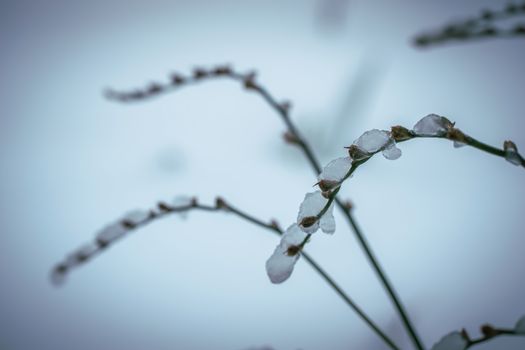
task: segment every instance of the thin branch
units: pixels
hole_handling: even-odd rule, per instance
[[[414,40],[415,46],[424,47],[440,44],[453,41],[460,42],[483,39],[496,38],[525,38],[525,27],[524,23],[516,24],[511,28],[502,28],[496,26],[496,22],[525,15],[525,2],[518,4],[508,4],[506,7],[499,10],[482,10],[479,16],[472,17],[462,21],[450,24],[439,30],[418,35]]]
[[[471,348],[475,346],[489,341],[495,338],[502,336],[525,336],[525,334],[516,332],[517,331],[513,329],[503,328],[497,328],[489,324],[485,324],[480,327],[480,329],[482,336],[478,338],[472,339],[469,335],[465,329],[462,329],[460,333],[463,338],[467,344],[464,350]]]
[[[219,66],[214,69],[208,70],[200,68],[195,69],[192,76],[186,77],[179,74],[173,74],[170,79],[170,83],[166,84],[154,83],[146,89],[141,89],[130,92],[117,92],[113,90],[109,90],[105,93],[108,98],[123,102],[143,100],[174,90],[183,86],[209,79],[224,77],[243,83],[245,88],[256,92],[274,109],[284,122],[288,130],[284,137],[286,141],[299,147],[304,153],[316,175],[321,172],[321,166],[308,143],[301,135],[289,117],[290,104],[286,102],[280,104],[266,89],[256,82],[254,73],[243,74],[237,73],[227,66]],[[352,228],[359,243],[371,265],[396,309],[415,347],[419,350],[424,349],[421,341],[415,330],[401,301],[361,230],[355,220],[352,213],[344,202],[336,197],[337,205]]]
[[[210,212],[224,212],[231,213],[244,220],[255,225],[271,231],[279,235],[283,235],[283,231],[275,221],[267,223],[233,206],[220,197],[217,197],[215,206],[210,205],[200,204],[196,199],[192,199],[188,204],[177,206],[169,205],[163,202],[158,203],[157,208],[149,210],[145,216],[137,221],[125,218],[116,223],[123,229],[122,234],[115,237],[109,240],[101,239],[100,235],[96,237],[94,243],[90,244],[93,248],[91,249],[85,249],[86,246],[69,255],[64,261],[56,265],[52,272],[52,281],[56,284],[62,282],[70,270],[85,263],[101,253],[110,245],[126,236],[129,232],[145,226],[154,222],[170,214],[183,213],[195,210]],[[342,289],[314,259],[303,250],[301,254],[310,265],[332,288],[344,301],[349,307],[353,309],[362,320],[391,348],[395,350],[400,350],[393,342],[347,294]]]

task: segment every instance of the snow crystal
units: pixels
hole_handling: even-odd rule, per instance
[[[328,199],[324,197],[320,191],[309,193],[307,193],[302,203],[301,203],[297,219],[297,222],[302,231],[311,234],[315,233],[319,228],[321,221],[325,224],[321,227],[324,233],[332,233],[335,229],[335,221],[333,224],[330,217],[331,215],[333,218],[333,205],[330,206],[325,214],[321,218],[321,220],[315,220],[313,224],[309,226],[301,225],[305,219],[307,220],[311,219],[313,221],[326,205],[328,201]]]
[[[360,136],[360,137],[352,143],[362,150],[368,153],[374,153],[380,150],[388,145],[391,141],[389,132],[381,130],[375,129],[367,131]]]
[[[352,165],[352,159],[349,157],[342,157],[333,160],[326,165],[321,172],[318,177],[319,182],[323,182],[324,186],[319,186],[324,190],[328,190],[338,185],[349,171]]]
[[[516,333],[521,334],[525,334],[525,315],[521,317],[516,324],[515,329],[514,329]]]
[[[390,160],[394,160],[398,159],[401,155],[402,154],[401,150],[397,147],[394,141],[391,141],[386,148],[383,149],[382,153],[385,158]]]
[[[96,237],[99,242],[108,243],[120,237],[125,234],[127,230],[121,223],[117,222],[109,225],[105,227],[98,233]]]
[[[306,238],[306,234],[300,230],[297,224],[292,224],[283,235],[279,244],[275,249],[273,253],[267,261],[266,264],[266,271],[272,283],[276,284],[281,283],[288,279],[292,273],[295,265],[300,256],[299,253],[291,255],[289,252],[289,248],[299,246]]]
[[[460,332],[455,331],[445,336],[437,343],[430,350],[462,350],[466,349],[468,344],[466,339],[462,335]]]
[[[144,221],[149,218],[150,214],[149,212],[142,210],[135,210],[128,212],[123,216],[122,221],[128,222],[134,224],[138,224]]]
[[[414,127],[413,130],[414,133],[419,136],[444,136],[447,132],[453,125],[447,118],[434,114],[429,114],[417,122]]]

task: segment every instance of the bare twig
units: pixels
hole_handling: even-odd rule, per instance
[[[255,73],[241,74],[234,71],[228,66],[220,66],[210,70],[199,68],[194,70],[193,75],[188,77],[177,74],[172,75],[168,84],[154,83],[145,89],[141,89],[130,92],[117,92],[113,90],[106,91],[106,97],[123,102],[138,101],[150,98],[163,93],[169,92],[181,87],[209,79],[225,77],[242,83],[246,89],[256,92],[277,112],[287,127],[287,139],[293,140],[292,144],[297,145],[304,153],[316,175],[321,172],[321,166],[307,142],[301,135],[289,117],[290,104],[286,102],[280,104],[266,89],[256,82]],[[350,225],[360,245],[386,291],[401,319],[403,324],[416,348],[420,350],[425,349],[415,330],[401,301],[361,230],[354,218],[352,213],[340,198],[335,198],[336,203]]]
[[[271,231],[279,235],[283,235],[283,231],[275,221],[268,223],[253,216],[227,203],[223,198],[217,197],[215,205],[207,205],[198,203],[197,199],[192,199],[189,204],[178,206],[173,206],[163,202],[159,202],[156,208],[149,210],[147,216],[136,222],[126,219],[121,220],[117,223],[123,230],[123,234],[118,236],[111,240],[106,240],[96,237],[93,243],[89,244],[93,249],[85,249],[86,246],[69,255],[64,261],[56,265],[51,274],[52,281],[56,284],[61,283],[69,272],[73,269],[83,264],[102,253],[107,247],[125,236],[132,231],[152,223],[170,214],[183,213],[195,210],[210,212],[222,212],[231,213],[255,225]],[[369,317],[342,289],[314,259],[307,253],[303,250],[301,254],[310,265],[332,288],[344,301],[349,307],[353,309],[362,320],[391,348],[395,350],[399,349],[393,342]]]
[[[516,38],[518,37],[525,38],[525,24],[516,24],[510,28],[505,28],[496,26],[497,22],[510,18],[513,18],[525,15],[525,2],[518,4],[509,4],[503,9],[494,11],[486,10],[481,11],[480,15],[458,22],[450,24],[436,31],[418,35],[414,40],[415,46],[424,47],[440,44],[453,41],[460,42],[483,39],[496,38]]]

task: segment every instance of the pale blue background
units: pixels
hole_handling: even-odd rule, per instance
[[[279,98],[293,100],[293,119],[312,142],[323,163],[345,154],[343,149],[365,130],[399,124],[410,126],[429,112],[447,116],[466,132],[498,147],[507,138],[525,150],[524,79],[525,40],[495,40],[418,50],[409,44],[413,34],[477,12],[484,6],[499,7],[496,1],[327,1],[341,6],[335,18],[326,18],[327,4],[320,1],[2,1],[0,8],[0,349],[240,349],[268,344],[277,349],[384,349],[383,345],[305,263],[300,261],[290,281],[278,286],[269,283],[263,265],[278,240],[270,233],[225,214],[191,213],[186,222],[174,216],[139,231],[92,262],[74,272],[63,289],[49,284],[48,270],[67,253],[93,238],[94,232],[129,209],[147,207],[178,194],[196,195],[210,204],[216,194],[264,219],[277,218],[284,227],[294,220],[299,203],[316,180],[300,153],[281,142],[284,126],[271,109],[256,96],[227,81],[211,82],[144,103],[120,106],[102,98],[103,87],[128,88],[163,79],[173,70],[188,72],[195,66],[230,62],[241,70],[258,69],[261,82]],[[355,215],[403,299],[427,347],[449,331],[465,327],[475,337],[484,322],[510,327],[525,312],[524,249],[525,172],[501,159],[468,148],[456,149],[443,140],[419,140],[401,145],[403,156],[394,162],[378,157],[359,170],[341,192],[355,203]],[[333,237],[317,234],[307,249],[403,348],[411,348],[394,312],[342,217],[337,213],[338,230]],[[523,349],[525,339],[501,338],[476,349]]]

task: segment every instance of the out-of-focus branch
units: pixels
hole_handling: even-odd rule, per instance
[[[277,112],[287,127],[287,131],[283,136],[288,143],[298,146],[303,152],[316,175],[321,172],[321,166],[306,140],[299,132],[289,117],[290,106],[288,102],[280,103],[269,92],[266,88],[256,82],[256,76],[253,72],[245,74],[237,73],[227,66],[220,66],[209,70],[198,68],[194,70],[192,76],[183,76],[179,74],[173,74],[168,84],[154,83],[147,88],[128,92],[118,92],[110,89],[106,91],[106,96],[111,99],[123,102],[138,101],[150,98],[168,92],[173,91],[183,86],[190,85],[204,80],[225,77],[242,83],[246,89],[256,92]],[[402,321],[404,326],[416,348],[420,350],[425,349],[415,330],[401,301],[361,230],[347,204],[339,198],[335,198],[335,202],[350,225],[359,243],[371,265],[392,302]]]
[[[421,34],[415,37],[414,44],[420,47],[424,47],[436,45],[454,41],[461,42],[483,39],[500,38],[525,38],[525,24],[521,22],[510,27],[498,26],[497,24],[505,20],[525,16],[525,2],[518,4],[508,4],[505,8],[498,10],[484,10],[477,16],[472,17],[462,21],[450,24],[441,29]]]
[[[255,217],[233,206],[220,197],[217,197],[215,205],[200,204],[196,198],[191,199],[187,204],[174,206],[163,202],[159,202],[156,208],[151,209],[143,214],[137,221],[126,217],[109,226],[114,228],[116,224],[121,230],[119,234],[108,239],[99,235],[95,238],[94,242],[87,245],[67,256],[65,260],[57,264],[52,271],[51,276],[53,283],[58,284],[62,282],[66,276],[72,269],[84,264],[100,254],[116,241],[121,239],[131,232],[154,222],[170,214],[183,213],[194,211],[219,212],[231,213],[248,222],[255,225],[271,231],[279,235],[283,235],[283,231],[276,221],[266,222]],[[395,350],[399,349],[393,342],[369,317],[342,289],[322,267],[306,252],[302,250],[301,255],[323,279],[344,301],[389,347]]]
[[[467,341],[467,345],[466,349],[473,347],[480,344],[484,343],[497,337],[506,335],[509,336],[524,336],[524,334],[517,333],[514,329],[496,328],[491,325],[488,324],[481,326],[481,331],[483,335],[480,337],[475,339],[471,339],[468,335],[464,329],[461,334],[464,336]]]

